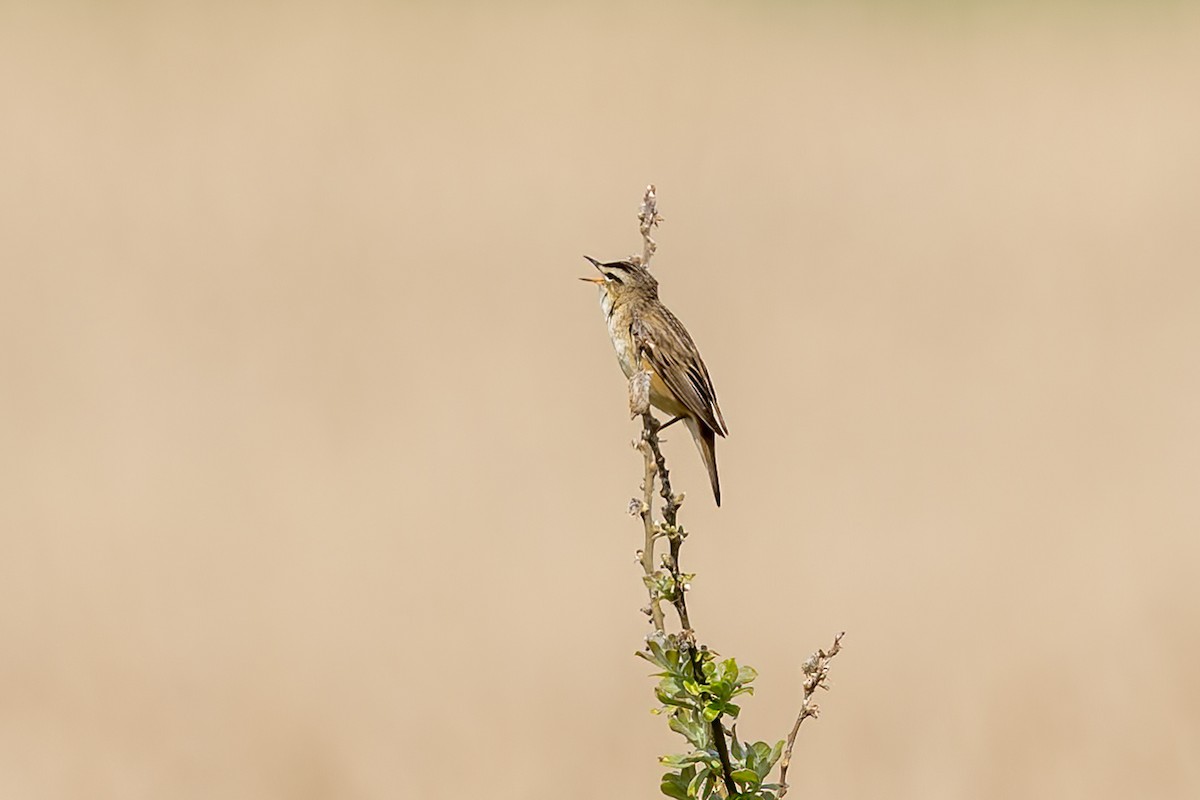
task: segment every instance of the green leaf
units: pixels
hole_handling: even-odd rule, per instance
[[[761,780],[760,776],[752,769],[743,768],[736,770],[732,773],[732,778],[741,784],[745,784],[746,788],[752,790],[757,788]]]
[[[785,745],[785,741],[781,739],[776,744],[772,750],[767,761],[767,765],[768,771],[778,762],[783,752]]]
[[[722,712],[721,707],[713,703],[709,703],[704,706],[702,713],[705,720],[710,723],[718,717]]]
[[[701,686],[692,680],[684,680],[682,684],[687,693],[694,696],[699,696],[701,692]]]
[[[743,747],[737,736],[736,727],[735,723],[729,738],[731,754],[736,761],[743,761],[745,757],[745,752]]]
[[[753,681],[758,677],[758,673],[753,667],[747,666],[741,666],[738,671],[737,679],[738,683],[747,684]]]
[[[672,767],[681,767],[693,764],[701,764],[706,763],[709,757],[706,751],[694,751],[687,754],[671,754],[662,756],[658,759],[662,765]]]
[[[663,794],[676,800],[689,800],[688,787],[694,773],[694,767],[689,767],[681,772],[671,772],[663,775],[660,784],[660,789]]]
[[[715,698],[723,701],[731,698],[733,693],[733,688],[729,683],[723,680],[716,680],[703,687]]]
[[[695,701],[685,695],[675,694],[671,694],[664,692],[660,686],[656,691],[656,696],[659,701],[666,705],[687,709],[695,709],[696,705]]]
[[[683,715],[678,714],[672,716],[669,722],[669,727],[674,731],[684,736],[696,749],[704,749],[708,743],[708,735],[706,729],[690,719],[685,719]]]
[[[781,749],[777,752],[764,742],[756,742],[747,747],[747,756],[745,760],[746,766],[756,772],[760,780],[764,780],[781,754]]]

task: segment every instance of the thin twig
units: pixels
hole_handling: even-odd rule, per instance
[[[680,567],[680,547],[687,533],[678,526],[677,516],[681,503],[681,498],[674,495],[671,489],[668,469],[665,458],[662,453],[658,434],[661,424],[648,412],[643,417],[643,437],[653,455],[656,476],[661,486],[660,494],[664,499],[663,515],[664,521],[662,528],[669,542],[669,555],[664,555],[663,562],[674,580],[676,588],[673,602],[685,637],[694,638],[686,603],[686,582]]]
[[[679,638],[681,648],[687,655],[693,678],[697,683],[703,683],[702,657],[690,620],[686,603],[686,582],[680,567],[680,548],[686,533],[678,526],[677,515],[683,498],[674,494],[671,488],[666,460],[662,453],[658,433],[661,425],[649,410],[649,372],[642,370],[630,378],[630,408],[633,415],[641,415],[643,423],[642,437],[637,446],[644,458],[643,499],[632,503],[642,520],[645,533],[645,543],[640,559],[650,597],[649,614],[656,630],[663,633],[665,625],[656,578],[654,552],[658,538],[665,534],[669,542],[669,555],[664,553],[662,560],[672,580],[671,602],[678,616],[681,630]],[[639,229],[643,239],[643,253],[630,259],[647,267],[656,250],[656,244],[650,233],[661,220],[658,212],[655,186],[648,185],[638,215]],[[737,794],[721,714],[710,723],[711,735],[721,763],[724,788],[731,797]],[[664,522],[660,527],[653,522],[653,506],[654,484],[657,479],[661,485]],[[639,363],[644,346],[642,331],[634,330],[633,337]]]
[[[647,464],[643,489],[657,478],[662,485],[662,495],[664,499],[664,528],[670,544],[670,556],[664,555],[663,560],[671,576],[673,584],[672,603],[678,616],[681,628],[680,643],[688,657],[693,679],[698,683],[703,683],[702,660],[686,604],[686,582],[680,567],[679,552],[685,535],[676,522],[680,499],[672,493],[669,481],[669,474],[657,434],[661,424],[648,411],[642,414],[643,423],[642,448]],[[732,775],[733,771],[721,715],[710,722],[710,731],[722,768],[722,778],[729,796],[737,795],[737,790]]]
[[[642,520],[645,534],[644,547],[639,553],[640,562],[644,572],[650,602],[647,611],[657,632],[661,633],[665,631],[665,620],[655,579],[655,547],[659,535],[652,518],[654,485],[656,469],[654,454],[647,441],[645,429],[642,440],[638,443],[638,449],[643,453],[645,470],[642,487],[643,496],[640,502],[635,499],[631,504],[631,510],[635,510]]]
[[[658,473],[661,490],[660,494],[664,501],[663,516],[670,549],[670,561],[678,574],[679,552],[683,540],[686,536],[686,532],[677,524],[677,515],[685,497],[681,495],[675,495],[671,487],[669,473],[665,459],[658,445],[659,441],[656,434],[654,451],[656,467]],[[683,611],[686,617],[686,607]]]
[[[818,688],[828,690],[827,680],[829,663],[840,651],[844,631],[835,636],[832,646],[827,650],[818,650],[801,666],[805,676],[800,710],[786,743],[786,747],[780,763],[780,790],[778,794],[779,800],[785,797],[789,787],[786,778],[791,759],[793,747],[802,723],[808,717],[816,717],[820,714],[818,705],[812,702],[812,698]]]
[[[652,228],[659,224],[662,220],[657,211],[656,187],[652,184],[647,186],[638,216],[640,232],[643,238],[643,251],[640,257],[635,255],[631,259],[648,268],[650,261],[656,250],[656,243],[650,235]]]
[[[644,368],[630,378],[629,392],[631,416],[642,416],[643,430],[637,449],[643,454],[644,472],[642,498],[631,501],[630,512],[642,519],[645,536],[644,548],[638,553],[650,599],[650,605],[645,609],[657,633],[665,633],[665,618],[660,603],[667,591],[680,623],[679,648],[687,658],[693,680],[703,685],[703,648],[698,645],[686,604],[687,581],[680,565],[681,545],[687,534],[676,520],[684,495],[675,495],[671,487],[669,473],[658,435],[662,426],[649,410],[650,373]],[[786,748],[780,763],[779,800],[788,793],[786,778],[800,726],[806,718],[819,716],[819,707],[811,700],[817,688],[827,689],[828,663],[840,652],[843,633],[837,634],[829,650],[818,650],[802,666],[805,676],[800,712],[786,741]],[[638,216],[643,245],[642,253],[631,256],[629,260],[648,268],[657,246],[650,233],[663,219],[658,213],[655,186],[647,186]],[[710,731],[722,768],[722,784],[716,788],[730,798],[738,795],[721,716],[711,721]],[[666,536],[670,550],[660,558],[667,575],[655,569],[655,551],[658,539]],[[656,479],[661,489],[663,522],[657,525],[653,519],[654,488]],[[632,334],[637,363],[643,363],[644,336],[641,330],[633,329]]]

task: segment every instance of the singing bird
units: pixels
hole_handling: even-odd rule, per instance
[[[659,300],[657,281],[644,266],[627,261],[602,263],[589,256],[584,256],[601,274],[580,279],[599,285],[600,303],[620,366],[628,379],[642,368],[650,373],[649,403],[672,417],[664,427],[682,419],[691,433],[709,475],[716,504],[720,507],[721,497],[715,451],[715,435],[726,436],[727,430],[708,371],[693,340],[682,324]],[[641,364],[637,363],[640,348]]]

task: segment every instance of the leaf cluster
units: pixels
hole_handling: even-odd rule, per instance
[[[656,632],[647,638],[646,649],[636,654],[659,668],[656,695],[662,706],[654,711],[668,715],[670,728],[684,737],[692,747],[687,753],[662,756],[659,761],[671,770],[662,776],[661,791],[675,800],[704,800],[719,796],[719,787],[723,786],[721,757],[714,740],[714,725],[728,738],[731,774],[739,792],[730,800],[777,800],[779,784],[763,783],[783,752],[783,739],[773,746],[765,742],[743,743],[737,736],[736,726],[726,732],[721,722],[724,717],[737,719],[741,707],[732,699],[744,694],[753,694],[756,672],[751,666],[739,665],[733,657],[721,660],[709,649],[695,647],[681,636]]]

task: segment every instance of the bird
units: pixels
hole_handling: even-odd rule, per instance
[[[627,379],[644,368],[650,375],[649,400],[652,405],[672,417],[663,427],[680,420],[684,421],[693,437],[709,476],[716,505],[721,506],[721,495],[715,451],[716,436],[725,437],[728,432],[709,373],[693,340],[684,326],[659,300],[657,281],[645,266],[627,260],[604,263],[584,255],[601,275],[580,279],[599,286],[600,303],[620,366]]]

